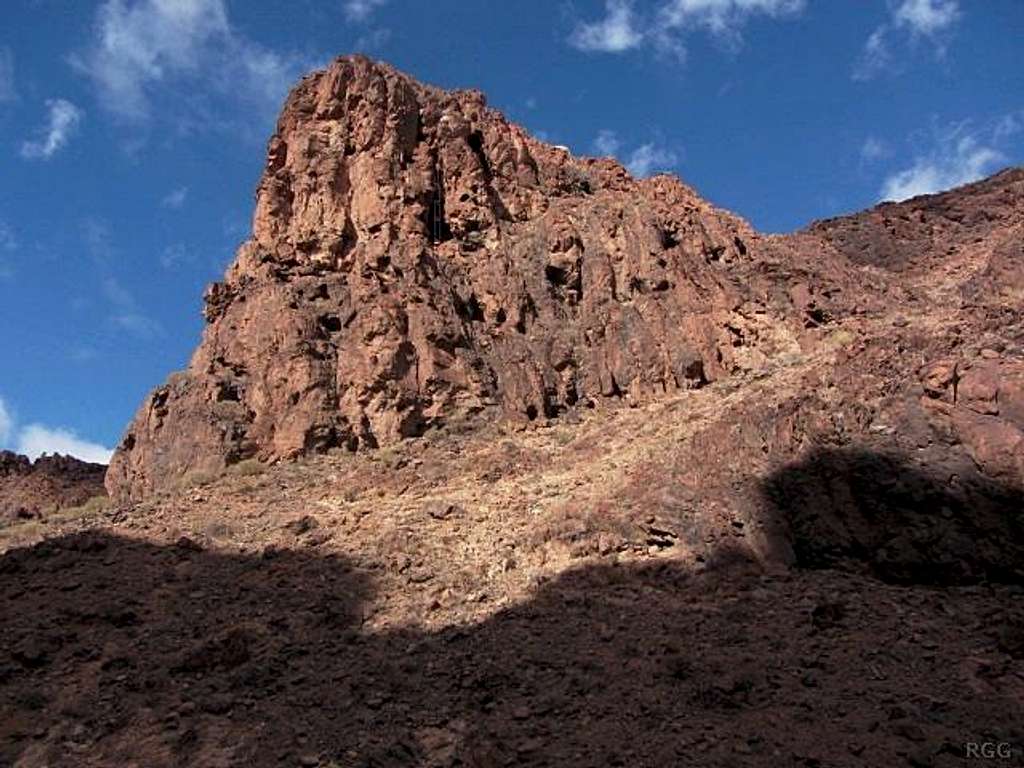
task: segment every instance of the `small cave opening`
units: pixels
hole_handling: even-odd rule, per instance
[[[489,182],[492,177],[492,171],[484,149],[484,138],[481,130],[474,130],[468,136],[466,140],[468,145],[478,160],[485,175],[485,179]]]
[[[617,399],[621,399],[624,394],[619,385],[613,373],[610,377],[610,391],[609,395]]]
[[[452,232],[450,226],[445,219],[443,196],[439,190],[434,190],[431,196],[431,202],[425,210],[424,222],[429,236],[434,244],[446,242],[452,239]]]
[[[740,255],[745,256],[747,253],[747,249],[745,244],[738,236],[734,236],[734,244],[736,248]]]
[[[239,389],[235,384],[228,382],[220,382],[217,389],[216,398],[216,402],[239,402],[241,399]]]
[[[527,295],[524,304],[520,307],[519,317],[514,327],[518,333],[526,335],[527,329],[526,317],[529,316],[536,321],[537,315],[537,310],[535,305],[531,296]]]
[[[545,276],[548,282],[557,287],[564,287],[568,282],[568,271],[563,268],[550,264],[545,267]]]
[[[660,231],[661,246],[666,250],[679,246],[680,242],[676,235],[676,233],[667,229],[663,228]]]
[[[806,310],[805,327],[815,327],[827,324],[831,322],[831,318],[829,314],[825,309],[813,305]]]
[[[499,308],[496,313],[495,318],[495,325],[499,327],[504,324],[507,318],[507,314],[505,308]]]
[[[318,323],[323,330],[328,333],[337,333],[341,331],[343,326],[339,316],[332,314],[327,314],[325,315],[321,315],[318,319]]]
[[[485,322],[484,310],[474,293],[471,293],[468,299],[463,301],[457,293],[453,293],[453,305],[457,315],[465,321],[474,322]]]
[[[709,261],[716,262],[720,260],[726,250],[725,246],[720,245],[716,245],[706,250],[706,255]]]
[[[538,415],[538,410],[536,406],[532,404],[527,406],[526,411],[527,418],[531,421],[535,421]]]
[[[571,407],[576,405],[579,401],[579,396],[576,388],[575,383],[571,383],[566,387],[565,400],[567,406]]]
[[[558,417],[566,408],[558,403],[553,397],[553,393],[549,393],[549,396],[545,398],[544,405],[544,414],[546,418],[553,419]]]

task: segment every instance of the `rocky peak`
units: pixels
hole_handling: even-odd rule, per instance
[[[341,446],[354,450],[384,446],[456,420],[479,417],[541,422],[577,408],[633,404],[758,368],[780,354],[798,352],[810,333],[878,300],[858,272],[862,260],[822,228],[789,237],[761,236],[740,219],[711,205],[672,175],[636,180],[613,159],[576,158],[564,149],[539,142],[488,105],[478,91],[447,91],[422,84],[384,64],[358,56],[341,58],[297,84],[283,107],[258,187],[252,233],[223,279],[206,292],[206,332],[186,371],[172,375],[141,407],[116,454],[106,480],[113,495],[139,497],[190,472],[211,472],[247,457],[274,460]]]
[[[41,456],[33,462],[28,457],[4,449],[0,453],[0,524],[7,517],[35,517],[48,510],[80,505],[95,496],[104,494],[103,482],[106,466],[81,461],[73,457],[56,454]]]

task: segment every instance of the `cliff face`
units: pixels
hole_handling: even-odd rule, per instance
[[[212,285],[205,300],[208,328],[186,372],[174,375],[144,403],[111,464],[107,485],[115,495],[137,497],[192,470],[212,471],[251,455],[270,460],[343,445],[353,449],[385,445],[449,421],[487,412],[525,421],[556,416],[568,409],[624,400],[635,402],[708,382],[759,365],[769,356],[796,348],[803,328],[834,312],[827,285],[844,281],[840,259],[823,278],[818,256],[755,234],[744,222],[711,206],[672,176],[636,181],[613,160],[581,159],[535,140],[489,107],[478,92],[447,92],[420,84],[386,66],[355,56],[342,59],[299,83],[284,105],[258,190],[252,238],[241,247],[223,283]]]
[[[187,370],[173,375],[144,402],[111,463],[106,486],[118,498],[139,498],[192,472],[215,472],[246,457],[274,460],[341,446],[353,450],[385,446],[452,422],[497,418],[542,422],[576,409],[633,405],[734,377],[739,383],[784,363],[832,354],[840,337],[863,334],[865,345],[829,362],[847,398],[920,400],[913,424],[930,419],[970,448],[980,466],[1021,469],[1024,444],[1016,402],[1020,365],[1013,349],[1024,282],[1021,253],[1024,216],[1024,172],[1011,170],[971,187],[816,224],[788,237],[759,235],[740,219],[709,204],[673,176],[636,180],[612,159],[579,158],[536,140],[487,106],[478,91],[449,92],[425,86],[383,64],[350,56],[299,82],[283,108],[259,185],[251,239],[242,245],[223,282],[211,286],[206,297],[207,328]],[[981,362],[961,359],[963,345],[994,336],[1000,346]],[[958,395],[962,375],[971,393],[981,412]],[[727,441],[713,449],[741,464]],[[828,407],[810,384],[818,412]],[[783,459],[796,445],[772,448]]]

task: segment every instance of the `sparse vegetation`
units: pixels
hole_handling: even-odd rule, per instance
[[[226,471],[226,474],[239,477],[249,477],[261,475],[265,473],[267,469],[267,465],[254,458],[249,458],[229,466]]]
[[[193,470],[184,474],[180,479],[178,483],[178,490],[182,491],[203,486],[212,482],[222,475],[202,470]]]

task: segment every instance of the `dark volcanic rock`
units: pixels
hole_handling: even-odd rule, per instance
[[[7,451],[0,451],[0,520],[13,517],[37,517],[48,511],[80,505],[97,495],[106,495],[103,483],[106,466],[84,462],[69,456],[53,455],[40,457],[34,463],[24,456]]]

